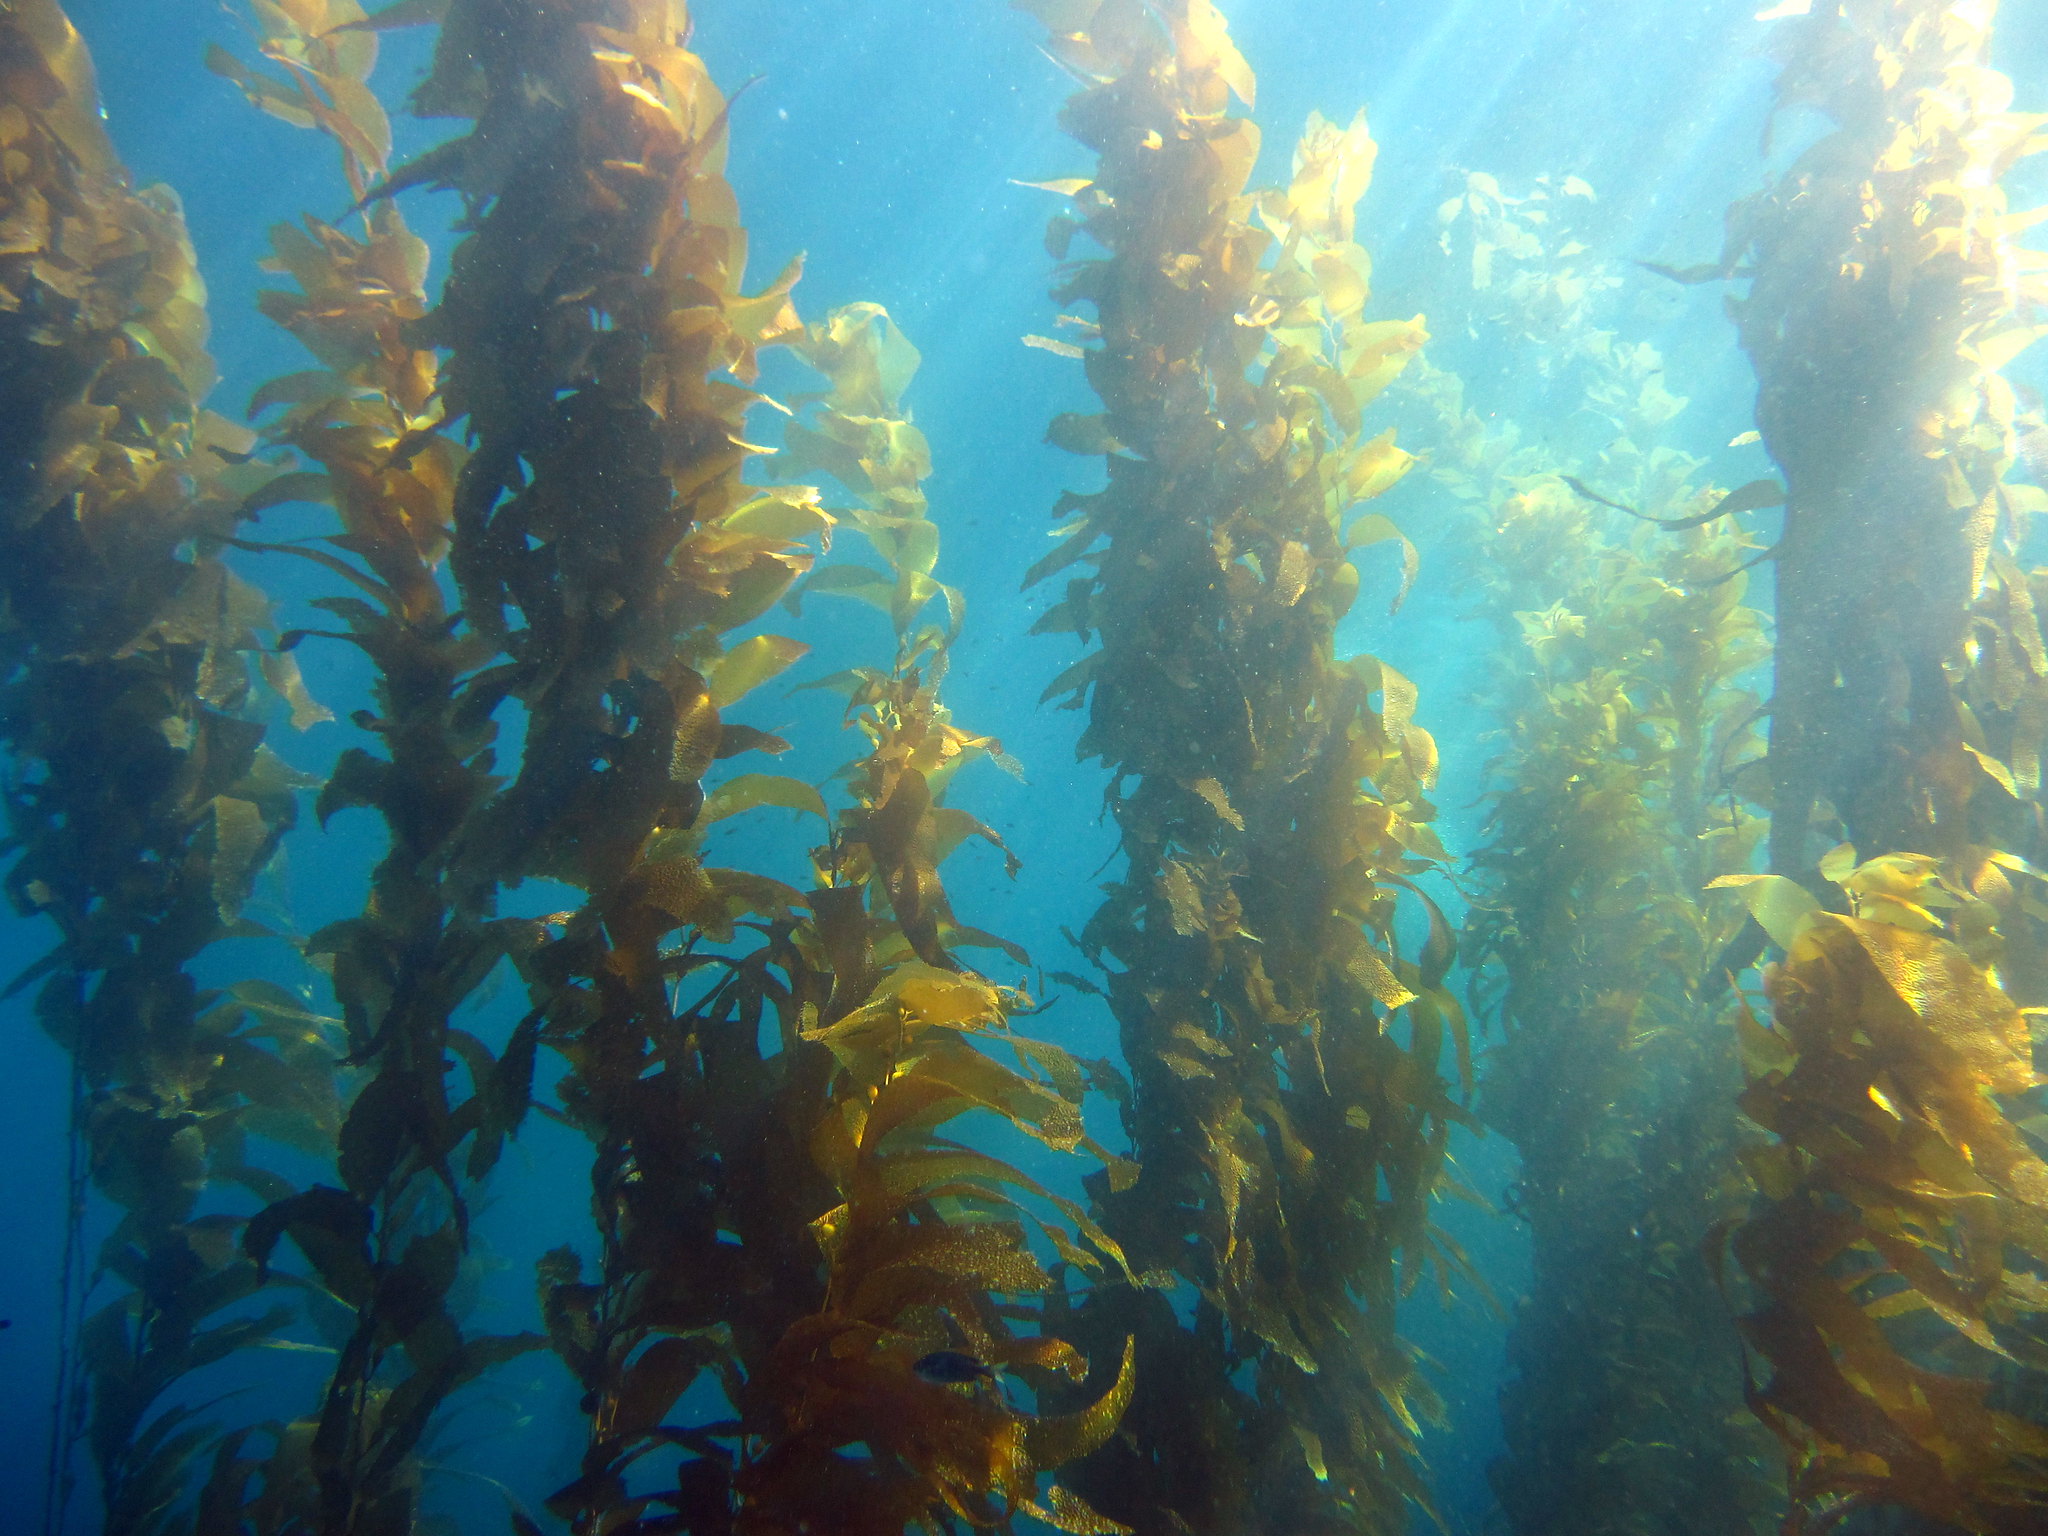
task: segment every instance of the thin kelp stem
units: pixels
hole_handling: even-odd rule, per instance
[[[1097,1508],[1144,1531],[1400,1530],[1424,1494],[1415,1459],[1416,1411],[1435,1402],[1393,1329],[1400,1257],[1415,1279],[1462,1259],[1427,1220],[1451,1125],[1467,1118],[1438,1074],[1446,1044],[1464,1056],[1462,1015],[1442,986],[1453,957],[1450,930],[1424,899],[1432,936],[1413,960],[1393,944],[1394,906],[1443,854],[1428,826],[1436,748],[1414,721],[1415,688],[1374,658],[1336,658],[1333,631],[1359,589],[1350,549],[1400,539],[1383,517],[1353,510],[1399,478],[1410,462],[1386,434],[1368,439],[1359,415],[1424,342],[1421,320],[1366,321],[1369,263],[1352,230],[1376,151],[1361,118],[1345,129],[1312,117],[1288,188],[1247,193],[1259,132],[1229,101],[1251,102],[1253,77],[1209,0],[1093,7],[1027,1],[1056,57],[1084,81],[1061,121],[1097,158],[1088,175],[1044,185],[1072,201],[1049,234],[1056,257],[1084,238],[1102,251],[1067,261],[1055,296],[1094,311],[1061,349],[1081,358],[1104,411],[1055,419],[1049,441],[1101,463],[1107,488],[1061,499],[1064,542],[1027,580],[1082,567],[1037,627],[1100,642],[1047,691],[1090,710],[1080,752],[1103,759],[1126,866],[1081,941],[1104,966],[1135,1089],[1125,1117],[1143,1173],[1131,1190],[1097,1189],[1105,1223],[1148,1286],[1092,1293],[1075,1319],[1093,1348],[1130,1333],[1138,1338],[1138,1387],[1122,1433],[1072,1478]]]
[[[84,1321],[85,1221],[91,1184],[86,1132],[88,1090],[81,1062],[74,1055],[69,1073],[67,1103],[64,1234],[58,1286],[58,1358],[53,1389],[44,1482],[43,1536],[62,1536],[76,1483],[71,1462],[82,1429],[86,1387],[78,1337]]]

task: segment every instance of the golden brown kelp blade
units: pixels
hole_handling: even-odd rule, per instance
[[[957,728],[937,697],[960,612],[958,595],[934,581],[939,531],[923,513],[929,453],[900,403],[918,355],[875,305],[840,309],[796,344],[834,387],[793,431],[796,449],[856,497],[843,514],[890,567],[877,592],[898,633],[892,669],[854,668],[849,714],[870,745],[849,779],[854,795],[831,844],[813,854],[823,880],[793,938],[815,973],[791,981],[818,1000],[799,1014],[799,1038],[834,1057],[810,1152],[841,1202],[811,1219],[826,1265],[820,1307],[788,1328],[750,1391],[778,1427],[767,1454],[740,1476],[741,1529],[771,1532],[871,1517],[878,1533],[952,1517],[978,1528],[998,1528],[1023,1511],[1072,1532],[1122,1530],[1058,1484],[1039,1495],[1040,1476],[1097,1448],[1112,1432],[1134,1388],[1132,1345],[1086,1404],[1059,1416],[1028,1416],[1000,1388],[968,1390],[922,1378],[916,1366],[946,1348],[1032,1381],[1082,1382],[1091,1362],[1047,1329],[1034,1299],[1053,1284],[1026,1238],[1034,1230],[1066,1260],[1102,1284],[1134,1284],[1117,1246],[1082,1210],[1007,1163],[936,1133],[960,1116],[981,1110],[1053,1149],[1097,1156],[1120,1187],[1135,1172],[1083,1133],[1083,1072],[1063,1050],[1019,1035],[1009,1015],[1026,999],[963,968],[952,945],[1019,949],[954,920],[937,865],[968,836],[987,839],[1016,867],[994,832],[964,811],[936,803],[963,764],[980,755],[1005,763],[1000,744]],[[913,629],[921,609],[943,592],[948,626]],[[861,1478],[856,1448],[879,1464]]]
[[[1346,550],[1385,536],[1384,520],[1352,512],[1408,467],[1389,435],[1366,437],[1359,416],[1425,339],[1421,321],[1366,321],[1369,265],[1351,224],[1374,157],[1366,127],[1310,120],[1288,188],[1246,192],[1259,131],[1229,106],[1252,97],[1253,77],[1208,0],[1157,6],[1024,4],[1047,26],[1048,49],[1084,82],[1061,121],[1097,157],[1089,175],[1046,185],[1071,201],[1049,231],[1062,302],[1093,307],[1082,358],[1104,411],[1055,419],[1048,440],[1103,462],[1107,489],[1061,500],[1067,543],[1030,578],[1080,566],[1038,628],[1100,642],[1053,687],[1090,711],[1080,750],[1105,761],[1128,869],[1081,938],[1105,964],[1136,1092],[1125,1116],[1143,1172],[1132,1190],[1098,1189],[1103,1224],[1155,1286],[1192,1293],[1194,1326],[1183,1327],[1160,1289],[1098,1290],[1074,1309],[1079,1337],[1098,1355],[1137,1335],[1137,1389],[1121,1433],[1071,1476],[1096,1508],[1139,1529],[1212,1531],[1397,1530],[1422,1492],[1414,1461],[1415,1406],[1433,1402],[1392,1329],[1397,1255],[1428,1262],[1427,1207],[1451,1122],[1464,1117],[1437,1074],[1446,1040],[1462,1041],[1462,1016],[1441,985],[1452,956],[1446,928],[1412,961],[1391,943],[1395,897],[1440,855],[1424,790],[1437,765],[1407,680],[1372,659],[1336,660],[1331,635],[1359,587]]]
[[[1893,854],[1847,869],[1847,856],[1830,864],[1859,915],[1829,914],[1790,881],[1764,876],[1749,883],[1749,904],[1787,956],[1766,975],[1774,1022],[1745,1024],[1746,1111],[1778,1139],[1749,1160],[1763,1199],[1756,1216],[1735,1228],[1729,1242],[1758,1300],[1742,1322],[1751,1346],[1773,1371],[1751,1390],[1753,1407],[1789,1450],[1797,1505],[1788,1530],[1863,1504],[1899,1504],[1971,1531],[2023,1530],[2048,1500],[2048,1429],[1999,1407],[1990,1375],[1996,1363],[2042,1359],[2033,1319],[2048,1301],[2048,1230],[2042,1219],[2048,1168],[1999,1103],[2037,1085],[2025,1022],[1978,956],[1995,933],[1968,939],[1970,902],[1927,857]],[[1936,912],[1957,914],[1945,932]]]
[[[0,11],[0,227],[0,543],[5,669],[0,731],[16,766],[6,799],[15,856],[5,884],[16,909],[56,923],[59,944],[13,983],[38,982],[37,1017],[75,1059],[75,1126],[94,1185],[120,1212],[98,1260],[119,1286],[68,1345],[66,1392],[82,1368],[89,1411],[60,1402],[51,1494],[58,1505],[84,1411],[111,1531],[148,1531],[183,1517],[194,1467],[215,1434],[206,1414],[162,1401],[190,1373],[275,1334],[289,1313],[247,1306],[260,1281],[232,1244],[232,1190],[281,1182],[255,1164],[250,1133],[315,1144],[337,1124],[330,1024],[273,986],[199,991],[186,969],[218,937],[262,934],[239,910],[295,813],[296,777],[267,749],[249,708],[266,602],[213,557],[267,471],[237,464],[249,438],[199,410],[210,381],[202,290],[174,196],[131,188],[103,130],[86,49],[57,4],[28,0]],[[286,666],[267,669],[283,693],[303,692]]]

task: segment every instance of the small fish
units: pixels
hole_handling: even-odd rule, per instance
[[[927,1353],[914,1363],[911,1371],[921,1379],[935,1384],[950,1385],[973,1383],[978,1380],[994,1380],[995,1372],[991,1367],[973,1356],[960,1351],[943,1349]]]

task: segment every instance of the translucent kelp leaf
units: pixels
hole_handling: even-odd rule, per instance
[[[1070,1536],[1129,1536],[1133,1528],[1103,1516],[1078,1496],[1058,1483],[1049,1488],[1046,1498],[1047,1509],[1027,1503],[1023,1507],[1026,1512]]]
[[[1708,882],[1708,888],[1739,888],[1752,915],[1780,949],[1788,952],[1821,909],[1813,896],[1795,882],[1777,875],[1723,875]]]
[[[1110,1437],[1129,1405],[1136,1384],[1135,1337],[1127,1338],[1116,1381],[1095,1403],[1075,1413],[1029,1420],[1026,1426],[1026,1452],[1035,1468],[1055,1468],[1090,1454]]]
[[[722,735],[719,713],[706,688],[701,686],[687,692],[677,703],[676,722],[667,775],[672,782],[697,783],[716,759]]]
[[[707,826],[732,815],[763,806],[772,806],[811,813],[828,822],[830,817],[820,793],[810,784],[785,776],[753,773],[740,775],[718,786],[707,795],[696,822],[697,826]]]
[[[1048,1289],[1052,1281],[1025,1245],[1023,1228],[1013,1223],[990,1222],[958,1227],[934,1226],[902,1229],[879,1242],[863,1255],[865,1270],[860,1286],[854,1290],[846,1309],[856,1316],[892,1316],[909,1289],[929,1287],[931,1276],[1013,1295],[1031,1295]]]
[[[265,650],[259,654],[259,662],[263,675],[270,686],[286,703],[290,711],[290,723],[295,730],[304,731],[317,724],[334,720],[333,712],[312,697],[305,686],[296,658],[286,653]]]
[[[1397,612],[1411,589],[1419,568],[1419,555],[1415,546],[1388,517],[1377,513],[1367,513],[1355,518],[1346,530],[1344,542],[1347,551],[1371,547],[1382,542],[1393,541],[1400,545],[1402,562],[1402,580],[1390,611]]]
[[[1160,890],[1169,904],[1174,931],[1184,935],[1191,935],[1202,931],[1206,925],[1207,916],[1199,889],[1187,868],[1177,861],[1167,860],[1159,877]]]
[[[249,801],[225,795],[216,797],[211,804],[213,836],[213,894],[223,921],[233,921],[247,897],[253,877],[271,838],[271,829],[259,808]]]
[[[1837,918],[1854,936],[1892,988],[1968,1066],[1978,1081],[1994,1093],[2019,1093],[2036,1084],[2028,1032],[2018,1010],[2004,992],[1990,983],[1963,950],[1943,939],[1886,924],[1850,918]]]
[[[819,567],[798,587],[793,588],[786,602],[792,612],[801,613],[800,603],[802,598],[818,594],[838,595],[856,598],[889,614],[895,612],[896,582],[892,577],[862,565],[836,563]]]
[[[831,530],[837,520],[821,506],[815,490],[809,487],[780,487],[764,490],[723,518],[720,525],[738,533],[757,534],[794,541],[818,537],[825,540],[828,548]]]
[[[1362,447],[1352,462],[1345,489],[1347,496],[1354,501],[1370,500],[1382,494],[1403,477],[1414,464],[1414,457],[1394,444],[1394,429],[1390,429]]]
[[[1255,106],[1256,86],[1252,71],[1228,35],[1227,22],[1211,0],[1186,0],[1184,20],[1176,38],[1183,67],[1192,70],[1212,69],[1248,109]]]
[[[1083,359],[1086,355],[1084,349],[1072,343],[1054,338],[1033,334],[1028,334],[1021,338],[1025,346],[1075,360]]]
[[[1238,831],[1245,830],[1244,820],[1232,805],[1221,783],[1214,776],[1205,776],[1194,781],[1189,787],[1212,808],[1220,819]]]
[[[1305,545],[1291,540],[1284,543],[1274,569],[1272,583],[1275,597],[1283,606],[1292,607],[1306,592],[1312,569],[1309,553]]]
[[[712,911],[716,890],[708,874],[696,859],[686,856],[678,856],[640,865],[632,874],[634,900],[658,908],[679,921],[697,921],[715,930],[722,926]]]
[[[1404,986],[1383,958],[1361,937],[1350,948],[1344,960],[1344,971],[1384,1007],[1390,1010],[1401,1008],[1414,1001],[1417,995]]]
[[[450,0],[397,0],[394,4],[388,5],[357,20],[342,24],[344,29],[392,30],[440,22],[449,8]]]
[[[1856,848],[1853,844],[1844,842],[1834,846],[1819,860],[1817,868],[1823,878],[1838,883],[1847,878],[1856,868],[1859,862]]]
[[[758,635],[741,642],[728,650],[713,663],[706,678],[712,703],[723,710],[763,683],[778,675],[810,651],[809,645],[782,636]]]
[[[1088,519],[1068,538],[1052,552],[1034,564],[1027,572],[1021,584],[1021,589],[1028,590],[1044,579],[1080,559],[1085,558],[1089,549],[1101,536],[1101,527],[1092,519]]]

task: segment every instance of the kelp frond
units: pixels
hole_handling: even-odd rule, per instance
[[[1036,628],[1100,642],[1047,691],[1090,711],[1080,751],[1103,760],[1128,866],[1081,940],[1105,964],[1136,1092],[1126,1116],[1143,1174],[1131,1190],[1098,1189],[1103,1224],[1153,1286],[1192,1292],[1195,1325],[1184,1329],[1161,1289],[1097,1293],[1075,1312],[1095,1349],[1136,1334],[1139,1378],[1124,1434],[1073,1477],[1103,1512],[1146,1530],[1398,1529],[1423,1493],[1413,1462],[1417,1419],[1434,1401],[1392,1328],[1400,1256],[1414,1277],[1455,1250],[1431,1243],[1427,1213],[1450,1125],[1465,1116],[1437,1074],[1447,1044],[1464,1059],[1462,1012],[1443,987],[1454,945],[1432,907],[1430,941],[1411,959],[1394,942],[1394,906],[1444,854],[1429,826],[1437,750],[1415,719],[1414,685],[1377,659],[1335,657],[1332,636],[1360,589],[1350,550],[1402,539],[1384,517],[1357,509],[1399,479],[1412,462],[1387,433],[1368,435],[1361,415],[1426,339],[1422,320],[1368,320],[1369,263],[1352,226],[1374,155],[1362,117],[1346,127],[1311,118],[1288,187],[1247,191],[1259,129],[1228,108],[1253,96],[1252,74],[1208,0],[1145,7],[1023,4],[1048,27],[1048,48],[1088,83],[1064,107],[1062,124],[1098,157],[1088,175],[1045,185],[1069,201],[1048,232],[1063,303],[1091,305],[1096,324],[1080,354],[1104,411],[1056,418],[1047,440],[1102,464],[1107,488],[1061,498],[1062,544],[1026,580],[1080,566]]]
[[[85,1420],[111,1531],[152,1532],[184,1518],[196,1471],[216,1433],[212,1417],[177,1400],[185,1377],[278,1333],[290,1312],[249,1305],[260,1277],[232,1242],[236,1193],[277,1187],[252,1139],[318,1146],[337,1124],[334,1024],[274,984],[200,991],[188,969],[216,939],[265,935],[241,910],[295,815],[298,777],[263,744],[258,676],[293,700],[299,724],[319,717],[286,657],[253,664],[270,620],[267,601],[217,557],[271,472],[245,460],[250,437],[200,407],[212,380],[202,288],[176,200],[166,188],[133,189],[99,120],[92,68],[81,39],[52,0],[28,0],[0,11],[0,223],[0,597],[0,728],[14,765],[6,791],[14,857],[5,884],[16,909],[54,922],[59,943],[12,983],[37,984],[36,1016],[74,1058],[74,1132],[86,1150],[74,1164],[119,1211],[94,1270],[117,1281],[116,1293],[83,1322],[65,1370],[67,1397],[82,1374],[88,1407],[60,1401],[52,1497],[68,1484],[67,1455]]]
[[[1614,326],[1611,299],[1625,279],[1575,237],[1569,214],[1595,197],[1577,178],[1540,178],[1520,196],[1476,170],[1441,213],[1443,250],[1474,277],[1467,323],[1488,347],[1510,344],[1518,371],[1588,404],[1585,433],[1527,432],[1504,413],[1481,417],[1458,377],[1431,367],[1404,390],[1436,416],[1429,475],[1468,509],[1456,551],[1470,565],[1475,614],[1496,636],[1484,704],[1501,723],[1464,950],[1476,1016],[1500,1031],[1482,1063],[1480,1112],[1514,1142],[1522,1162],[1508,1202],[1530,1229],[1534,1278],[1508,1338],[1512,1375],[1500,1398],[1508,1452],[1488,1473],[1513,1529],[1615,1535],[1674,1526],[1743,1533],[1783,1498],[1765,1474],[1770,1442],[1743,1413],[1739,1352],[1699,1244],[1742,1199],[1737,1061],[1712,968],[1743,914],[1701,889],[1711,876],[1747,870],[1766,823],[1736,788],[1761,749],[1750,676],[1769,656],[1764,616],[1745,601],[1753,540],[1732,515],[1746,501],[1702,482],[1703,462],[1659,441],[1687,402],[1672,393],[1663,355]]]
[[[2039,858],[2042,638],[2018,544],[2039,496],[2006,481],[2032,424],[2000,370],[2032,341],[2048,260],[2014,239],[2031,218],[2009,214],[1999,178],[2044,143],[2035,118],[2011,112],[2011,83],[1988,66],[1992,7],[1927,1],[1880,7],[1831,1],[1779,26],[1779,105],[1816,107],[1832,125],[1777,182],[1733,210],[1723,268],[1751,279],[1735,311],[1760,379],[1758,429],[1787,478],[1770,748],[1773,878],[1752,886],[1752,912],[1787,957],[1766,976],[1773,1024],[1750,1030],[1750,1113],[1780,1138],[1756,1163],[1758,1206],[1730,1241],[1758,1298],[1744,1329],[1771,1372],[1753,1394],[1759,1413],[1787,1444],[1800,1530],[1860,1505],[1898,1504],[1976,1532],[2027,1528],[2048,1501],[2038,1405],[2039,1164],[2016,1123],[2035,1078],[2018,1007],[2040,1001],[2043,930],[2026,887]],[[1815,832],[1837,851],[1815,861]]]

